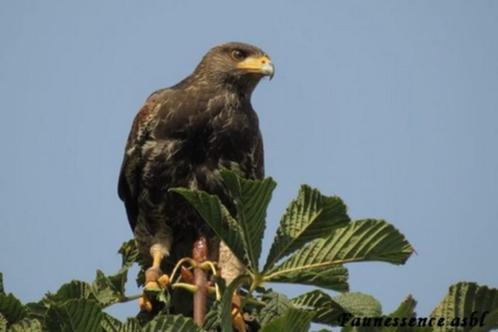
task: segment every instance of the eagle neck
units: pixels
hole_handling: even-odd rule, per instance
[[[190,76],[185,79],[183,83],[196,85],[205,90],[208,90],[214,93],[221,93],[223,92],[237,95],[242,101],[250,102],[251,97],[254,90],[262,77],[258,75],[228,75],[225,73],[213,71],[213,72],[208,71],[208,72],[201,70],[198,67]]]

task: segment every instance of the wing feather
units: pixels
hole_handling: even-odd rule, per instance
[[[118,195],[125,205],[126,211],[131,228],[133,231],[137,223],[138,209],[138,194],[140,190],[140,186],[143,166],[142,147],[150,136],[155,120],[154,114],[157,110],[156,108],[159,104],[158,94],[162,91],[158,91],[150,96],[137,114],[133,122],[132,128],[128,137],[118,182]]]

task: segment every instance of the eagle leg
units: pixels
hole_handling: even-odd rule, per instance
[[[139,306],[142,311],[146,311],[148,312],[152,311],[152,303],[145,293],[148,291],[158,291],[161,289],[165,288],[170,284],[170,280],[168,275],[163,273],[160,267],[163,259],[167,256],[167,251],[162,245],[154,244],[150,249],[150,253],[153,259],[152,266],[146,270],[145,275],[145,281],[144,294],[140,297],[139,302]]]
[[[161,263],[165,256],[163,252],[159,250],[151,250],[153,259],[153,263],[151,267],[145,272],[145,290],[155,290],[164,288],[168,286],[169,282],[169,277],[163,273],[160,267]]]

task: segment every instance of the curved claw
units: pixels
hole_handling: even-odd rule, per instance
[[[232,311],[233,326],[237,331],[242,332],[246,332],[246,327],[244,319],[239,309],[235,308]]]
[[[170,280],[168,276],[162,272],[159,268],[151,267],[145,272],[145,289],[148,290],[155,290],[162,289],[168,286],[170,282]]]
[[[161,289],[158,282],[156,281],[150,281],[146,283],[144,287],[144,291],[154,292],[155,291],[159,291]]]
[[[244,319],[241,310],[241,300],[240,296],[236,293],[234,293],[232,297],[232,316],[233,326],[237,331],[242,332],[246,332],[246,327]]]
[[[156,293],[167,287],[170,283],[169,276],[163,273],[159,268],[155,267],[150,267],[145,273],[145,283],[144,290],[142,295],[139,299],[139,306],[141,311],[150,312],[153,310],[153,306],[151,298],[155,296],[153,293]]]
[[[170,283],[170,279],[168,275],[166,274],[164,274],[158,278],[157,282],[159,287],[162,289],[167,288]]]
[[[152,302],[144,295],[142,295],[139,299],[139,307],[141,311],[150,312],[152,311]]]

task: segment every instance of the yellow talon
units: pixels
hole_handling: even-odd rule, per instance
[[[246,332],[246,327],[244,319],[240,309],[241,305],[241,300],[240,296],[236,293],[234,293],[232,297],[232,311],[233,325],[236,330],[240,332]]]
[[[167,275],[163,274],[161,270],[159,268],[151,267],[146,271],[145,276],[145,289],[148,290],[158,290],[166,287],[169,283],[169,278]]]
[[[240,311],[236,308],[235,307],[232,311],[233,323],[234,328],[238,331],[241,332],[246,332],[246,326],[242,315]]]
[[[160,289],[158,282],[154,281],[148,281],[143,289],[151,291]]]
[[[168,275],[164,274],[157,280],[157,283],[160,288],[165,288],[170,284],[170,280]]]
[[[150,252],[153,259],[152,266],[145,271],[145,284],[143,293],[139,300],[139,306],[142,311],[151,312],[153,309],[152,301],[155,297],[156,293],[169,285],[170,281],[169,277],[162,272],[160,266],[165,254],[164,250],[162,250],[160,245],[155,244],[150,248]]]
[[[151,312],[152,310],[152,304],[144,295],[139,298],[139,306],[141,311]]]

